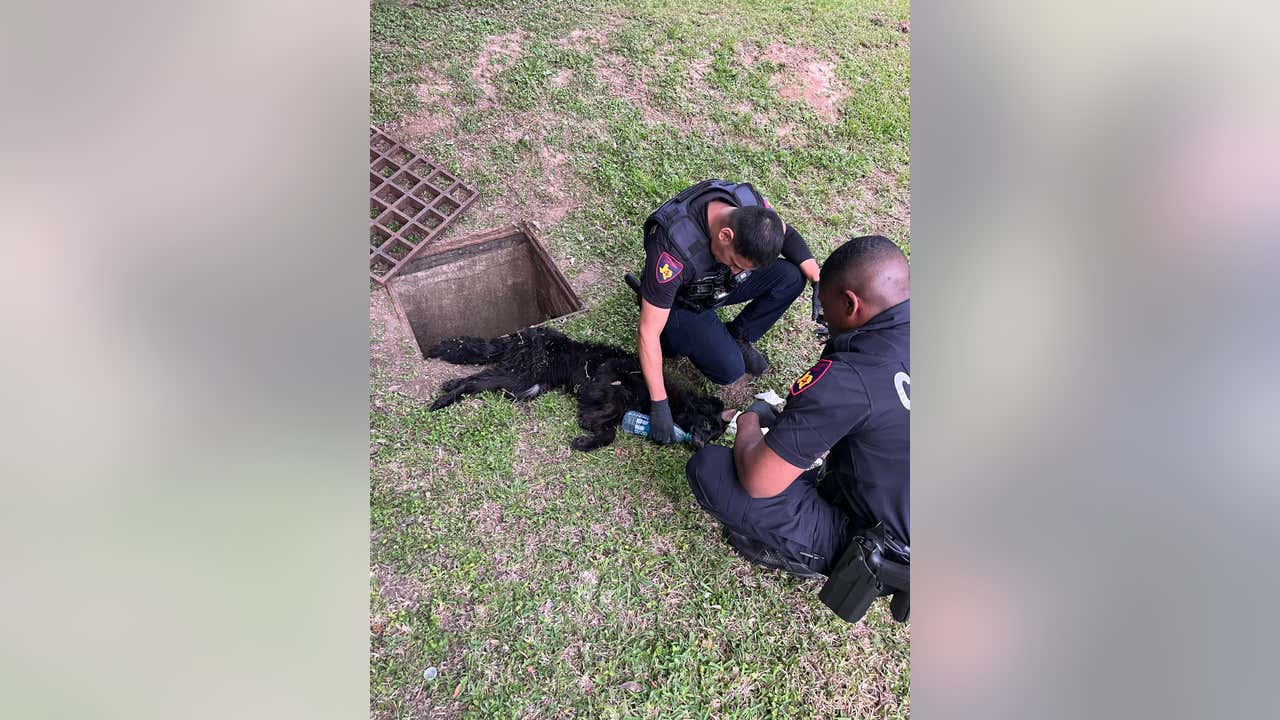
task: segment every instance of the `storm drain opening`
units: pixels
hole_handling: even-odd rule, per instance
[[[488,231],[466,238],[446,247],[433,248],[430,253],[407,262],[386,285],[401,318],[408,325],[420,352],[441,340],[464,335],[491,338],[573,314],[583,309],[582,302],[528,225],[514,225]]]

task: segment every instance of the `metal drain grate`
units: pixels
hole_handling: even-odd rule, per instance
[[[385,135],[374,127],[370,127],[370,278],[382,285],[438,237],[452,222],[476,200],[476,191],[431,161]]]

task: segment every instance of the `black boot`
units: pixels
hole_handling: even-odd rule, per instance
[[[641,281],[632,273],[626,273],[624,276],[624,281],[632,290],[635,294],[635,301],[638,306],[641,302],[642,298],[641,289]]]
[[[734,338],[743,355],[745,369],[748,374],[758,377],[764,373],[768,367],[768,363],[765,357],[749,342],[737,337]]]
[[[763,544],[753,539],[724,527],[724,533],[728,542],[741,557],[751,563],[764,567],[781,570],[799,578],[814,578],[825,577],[820,573],[812,570],[807,564],[789,557],[784,553]]]

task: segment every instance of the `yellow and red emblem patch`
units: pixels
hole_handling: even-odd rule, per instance
[[[792,386],[789,394],[793,396],[801,393],[811,387],[819,381],[827,371],[831,365],[832,361],[824,359],[818,361],[814,366],[796,379]]]
[[[662,252],[658,258],[655,265],[655,271],[657,275],[657,279],[660,284],[664,284],[670,281],[679,275],[683,269],[683,265],[666,252]]]

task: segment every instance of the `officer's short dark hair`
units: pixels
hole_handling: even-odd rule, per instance
[[[847,277],[851,273],[877,264],[891,258],[905,258],[904,254],[891,240],[879,235],[869,235],[854,238],[836,248],[821,266],[819,284],[826,285],[835,282],[837,278]]]
[[[733,244],[735,252],[758,267],[764,267],[779,257],[783,242],[783,223],[773,210],[758,206],[736,208],[729,216],[728,226],[733,232]]]

